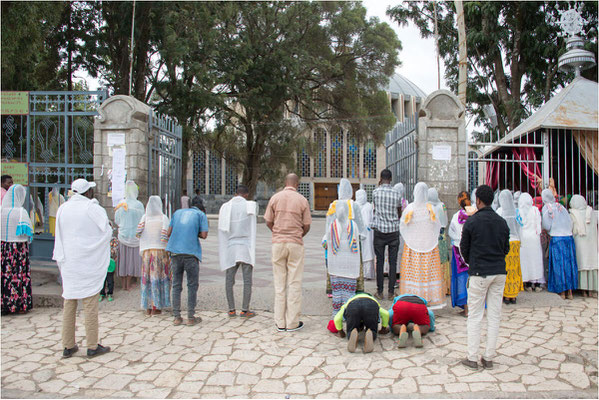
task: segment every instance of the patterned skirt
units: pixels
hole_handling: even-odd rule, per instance
[[[345,302],[350,298],[355,295],[356,291],[357,281],[355,278],[349,278],[332,275],[330,275],[330,279],[332,290],[332,305],[333,309],[332,313],[333,319]]]
[[[562,237],[551,237],[549,248],[549,260],[548,287],[548,291],[555,293],[561,293],[568,290],[573,290],[578,288],[578,269],[575,251],[575,244],[572,236],[564,236]]]
[[[171,281],[170,258],[165,250],[150,249],[144,251],[142,257],[141,294],[141,308],[145,310],[153,308],[160,309],[171,306],[170,294],[171,290]]]
[[[507,276],[503,296],[506,298],[516,298],[521,291],[523,291],[523,284],[521,267],[520,262],[520,241],[510,241],[510,250],[505,260],[506,262],[506,268]]]
[[[467,292],[468,270],[463,268],[462,263],[465,263],[460,255],[459,250],[456,246],[452,246],[453,254],[451,265],[451,295],[452,307],[464,307],[467,303],[468,296]]]
[[[441,308],[445,306],[445,294],[443,291],[443,273],[441,267],[438,248],[426,253],[417,252],[404,245],[403,253],[400,271],[400,294],[410,294],[417,295],[423,298],[428,302],[428,306],[434,308]]]
[[[27,242],[9,242],[1,241],[1,250],[2,285],[1,300],[1,309],[3,314],[10,313],[24,312],[32,309],[31,273],[29,257],[29,247]]]
[[[445,295],[450,294],[451,290],[451,267],[449,253],[449,246],[448,241],[443,229],[438,239],[438,245],[441,268],[443,273],[443,292]]]

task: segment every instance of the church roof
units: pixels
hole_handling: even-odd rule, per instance
[[[396,73],[390,78],[387,90],[391,95],[392,98],[398,98],[400,94],[403,94],[406,100],[413,96],[422,101],[427,97],[426,93],[417,86],[412,82],[403,76]]]

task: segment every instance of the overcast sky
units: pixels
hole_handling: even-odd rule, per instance
[[[384,0],[363,0],[362,3],[367,10],[368,16],[372,17],[376,16],[382,21],[388,23],[397,34],[402,44],[403,49],[399,54],[399,58],[402,64],[396,71],[414,83],[424,91],[427,95],[436,90],[437,90],[437,67],[435,47],[435,43],[433,39],[423,39],[420,35],[419,30],[412,24],[401,28],[386,15],[386,10],[401,3],[399,0],[392,1]],[[444,79],[444,68],[443,61],[441,58],[441,89],[448,89]]]

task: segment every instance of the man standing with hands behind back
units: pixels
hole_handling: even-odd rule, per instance
[[[476,204],[478,211],[464,223],[460,245],[460,251],[465,261],[469,264],[468,297],[468,320],[467,324],[468,338],[468,357],[462,361],[462,364],[472,369],[478,369],[478,355],[480,340],[481,324],[486,302],[487,310],[487,343],[485,353],[481,360],[483,368],[492,370],[501,315],[503,293],[506,280],[506,265],[505,258],[510,249],[509,240],[510,231],[504,218],[500,217],[491,207],[493,200],[493,191],[491,187],[486,185],[480,185],[476,191]]]
[[[302,279],[304,267],[304,256],[303,237],[309,232],[311,221],[310,207],[306,198],[297,192],[299,185],[299,177],[293,173],[286,176],[284,189],[272,196],[268,204],[264,217],[267,226],[272,232],[272,258],[275,293],[274,318],[278,331],[294,331],[303,328],[303,322],[299,320],[302,301]]]

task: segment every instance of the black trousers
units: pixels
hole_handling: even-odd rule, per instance
[[[113,294],[114,286],[114,272],[108,272],[105,280],[104,285],[100,293],[100,294],[104,296],[107,294],[111,295]],[[106,285],[108,289],[106,294]]]
[[[344,313],[344,317],[346,321],[347,334],[348,340],[352,329],[357,328],[359,332],[364,329],[368,329],[372,330],[374,339],[376,339],[379,319],[379,305],[374,300],[367,298],[359,298],[350,302],[346,308]]]
[[[383,233],[377,230],[374,230],[374,247],[376,259],[376,268],[377,290],[379,293],[383,293],[384,281],[384,275],[385,247],[388,247],[389,264],[388,283],[388,289],[389,293],[394,293],[397,269],[397,259],[399,247],[399,232]]]

